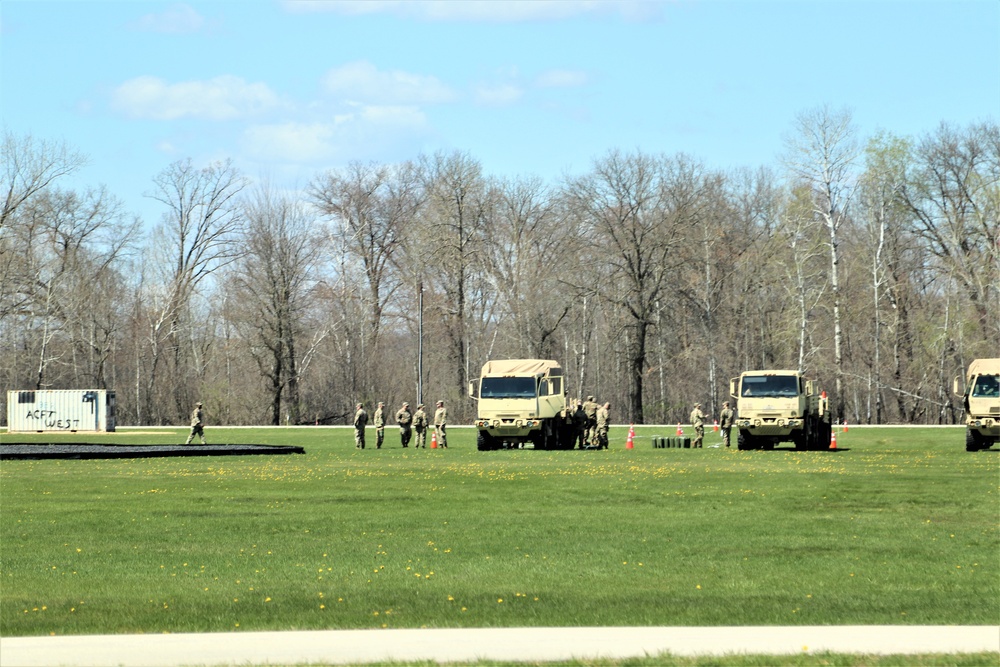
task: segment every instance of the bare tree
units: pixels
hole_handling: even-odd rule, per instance
[[[841,321],[841,303],[839,235],[856,188],[854,165],[861,151],[850,112],[846,110],[835,111],[826,106],[801,113],[795,118],[795,132],[786,139],[785,163],[796,178],[809,186],[815,213],[825,224],[828,234],[830,273],[829,277],[832,300],[834,339],[834,363],[836,372],[834,406],[838,420],[842,420],[844,412],[843,381],[843,335]]]
[[[158,372],[164,347],[170,352],[171,374],[174,381],[172,420],[183,417],[192,400],[184,380],[193,370],[185,366],[189,351],[184,342],[184,330],[189,324],[191,300],[197,287],[217,269],[233,262],[240,256],[241,248],[234,241],[242,226],[241,208],[238,196],[247,183],[230,161],[215,163],[199,169],[189,159],[173,163],[154,178],[155,189],[148,195],[168,207],[160,225],[154,230],[155,248],[163,273],[161,285],[148,298],[153,307],[148,316],[150,347],[152,354],[147,371],[146,414],[153,415],[153,390],[159,378]]]
[[[370,340],[373,348],[377,345],[385,308],[402,281],[395,262],[421,203],[421,186],[416,168],[410,163],[392,166],[353,162],[342,172],[331,172],[317,179],[310,188],[310,196],[315,205],[336,224],[333,233],[344,238],[349,252],[361,261],[367,281]]]
[[[1000,183],[1000,126],[991,122],[974,125],[962,132],[944,124],[919,142],[915,152],[915,171],[903,189],[904,200],[915,216],[914,229],[925,245],[962,286],[973,310],[984,341],[1000,340],[1000,198],[997,194]],[[992,354],[996,346],[985,345],[980,353]]]
[[[671,275],[670,255],[678,240],[676,229],[687,212],[673,209],[671,175],[665,162],[640,152],[629,154],[612,151],[593,164],[590,174],[569,181],[566,196],[594,250],[593,256],[608,273],[608,280],[596,279],[600,294],[622,314],[625,328],[624,334],[628,397],[628,420],[635,423],[643,423],[643,385],[646,368],[648,335],[657,320],[657,302]]]
[[[883,133],[871,138],[866,149],[866,167],[861,184],[860,197],[867,233],[866,244],[870,252],[870,269],[871,273],[873,356],[870,372],[869,400],[874,399],[874,415],[867,415],[867,422],[884,423],[884,389],[887,378],[883,377],[882,347],[887,330],[892,337],[894,389],[901,389],[902,360],[901,349],[908,344],[910,326],[903,263],[908,244],[905,235],[909,215],[900,196],[905,185],[911,146],[908,141]],[[905,393],[896,391],[899,415],[905,414]]]
[[[477,287],[485,218],[491,204],[490,193],[479,163],[466,154],[457,153],[438,153],[422,160],[425,183],[426,201],[422,217],[427,254],[435,269],[427,282],[443,292],[444,302],[440,307],[440,320],[448,341],[448,362],[451,366],[448,383],[456,394],[464,388],[470,375],[468,348],[470,344],[467,327],[470,319],[470,303]]]
[[[484,264],[489,281],[499,300],[499,324],[504,330],[516,332],[516,347],[512,355],[543,359],[555,356],[557,344],[555,334],[573,305],[574,294],[561,279],[565,271],[577,265],[574,245],[575,235],[557,220],[552,198],[538,178],[508,180],[498,184],[498,205],[492,209],[484,227]]]
[[[24,214],[23,209],[39,199],[60,179],[77,171],[87,162],[84,156],[69,148],[66,144],[35,140],[32,136],[19,137],[5,129],[0,150],[0,185],[3,189],[4,200],[0,214],[0,322],[23,304],[26,296],[22,288],[30,278],[27,274],[24,252],[36,232],[28,226],[41,219],[36,214]]]
[[[244,338],[266,384],[271,399],[270,424],[281,424],[283,407],[289,421],[297,424],[300,420],[299,380],[301,369],[303,339],[307,340],[303,319],[327,238],[326,234],[306,213],[302,206],[279,196],[265,184],[259,187],[247,201],[244,215],[246,222],[243,237],[244,253],[234,265],[229,282],[230,293],[226,297],[233,300],[233,310],[244,315],[236,326],[245,332]]]

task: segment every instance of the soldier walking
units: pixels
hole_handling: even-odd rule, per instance
[[[583,405],[583,410],[587,418],[585,434],[585,443],[587,447],[597,447],[597,411],[600,406],[595,400],[594,396],[589,395]]]
[[[200,436],[201,444],[207,444],[204,434],[203,426],[203,412],[202,408],[203,404],[197,401],[191,415],[190,428],[190,433],[186,441],[185,445],[189,445],[196,434]]]
[[[729,448],[731,443],[730,439],[731,429],[734,424],[735,415],[733,410],[730,407],[730,403],[727,401],[723,403],[723,408],[720,414],[720,426],[722,437],[725,447]]]
[[[413,418],[413,426],[416,435],[415,448],[426,448],[426,436],[428,424],[428,419],[424,409],[424,404],[419,404]]]
[[[434,417],[434,425],[439,447],[443,448],[447,448],[446,433],[447,411],[442,400],[436,402],[436,409]]]
[[[396,414],[396,421],[400,428],[400,435],[402,447],[407,448],[412,436],[411,426],[413,420],[413,416],[409,409],[409,404],[404,402],[401,408]]]
[[[368,416],[362,405],[359,401],[356,406],[356,413],[354,419],[355,439],[357,449],[365,449],[365,431],[368,420]]]
[[[705,417],[701,410],[701,404],[696,402],[690,416],[690,420],[693,426],[695,434],[695,438],[691,448],[703,448],[704,428],[704,421]]]
[[[383,402],[378,402],[376,410],[373,415],[373,423],[376,433],[376,440],[377,448],[380,449],[383,443],[385,427],[385,418],[383,410],[384,404]]]
[[[609,440],[608,439],[608,434],[610,423],[610,402],[607,402],[598,409],[596,418],[597,420],[597,449],[608,449]]]

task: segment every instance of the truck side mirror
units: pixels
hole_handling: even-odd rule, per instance
[[[468,395],[470,398],[477,399],[477,394],[476,389],[477,381],[474,380],[469,382],[468,387]]]
[[[953,393],[958,396],[964,396],[965,392],[962,390],[960,390],[960,376],[955,376],[953,380]]]
[[[736,387],[737,387],[738,378],[731,378],[730,381],[729,390],[730,396],[734,398],[738,398]]]
[[[808,380],[806,383],[806,394],[812,396],[815,392],[814,381]]]

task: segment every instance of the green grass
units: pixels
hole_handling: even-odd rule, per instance
[[[593,659],[577,659],[553,662],[518,662],[483,660],[466,663],[446,663],[451,666],[468,665],[472,667],[997,667],[997,653],[981,653],[952,655],[936,654],[911,654],[877,655],[827,653],[805,653],[798,655],[738,655],[683,657],[668,654],[620,659],[597,658]],[[441,667],[441,663],[429,661],[369,663],[369,667]],[[320,667],[315,663],[310,663],[310,667]]]
[[[402,450],[391,433],[384,449],[355,450],[350,429],[208,429],[209,441],[302,445],[306,455],[95,460],[2,461],[0,469],[0,635],[11,635],[365,628],[666,625],[997,624],[1000,620],[1000,451],[966,453],[961,429],[862,429],[838,435],[839,452],[652,449],[649,438],[665,430],[641,427],[633,450],[624,450],[625,428],[613,429],[611,451],[476,452],[470,428],[449,432],[449,450]],[[150,428],[145,432],[86,437],[87,441],[182,443],[187,430]],[[4,442],[80,440],[81,436],[2,435]]]

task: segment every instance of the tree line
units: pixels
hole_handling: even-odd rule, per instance
[[[798,114],[775,166],[716,171],[689,155],[613,150],[595,158],[587,171],[550,184],[536,177],[491,177],[468,152],[438,152],[398,164],[360,163],[318,173],[302,192],[289,193],[245,176],[229,160],[204,166],[178,160],[153,177],[147,195],[162,204],[162,219],[148,226],[102,185],[79,191],[62,187],[87,159],[63,143],[4,132],[2,151],[3,206],[0,219],[0,377],[6,389],[114,389],[119,424],[182,424],[196,400],[203,401],[211,422],[222,424],[350,424],[354,404],[445,401],[453,420],[468,423],[476,410],[465,389],[486,359],[549,358],[561,361],[572,397],[592,394],[612,403],[612,422],[682,423],[696,400],[717,416],[732,377],[747,369],[800,368],[827,388],[837,418],[856,423],[957,423],[962,409],[950,382],[972,358],[1000,356],[1000,130],[993,120],[957,128],[945,122],[920,137],[860,136],[848,111],[821,107]]]

